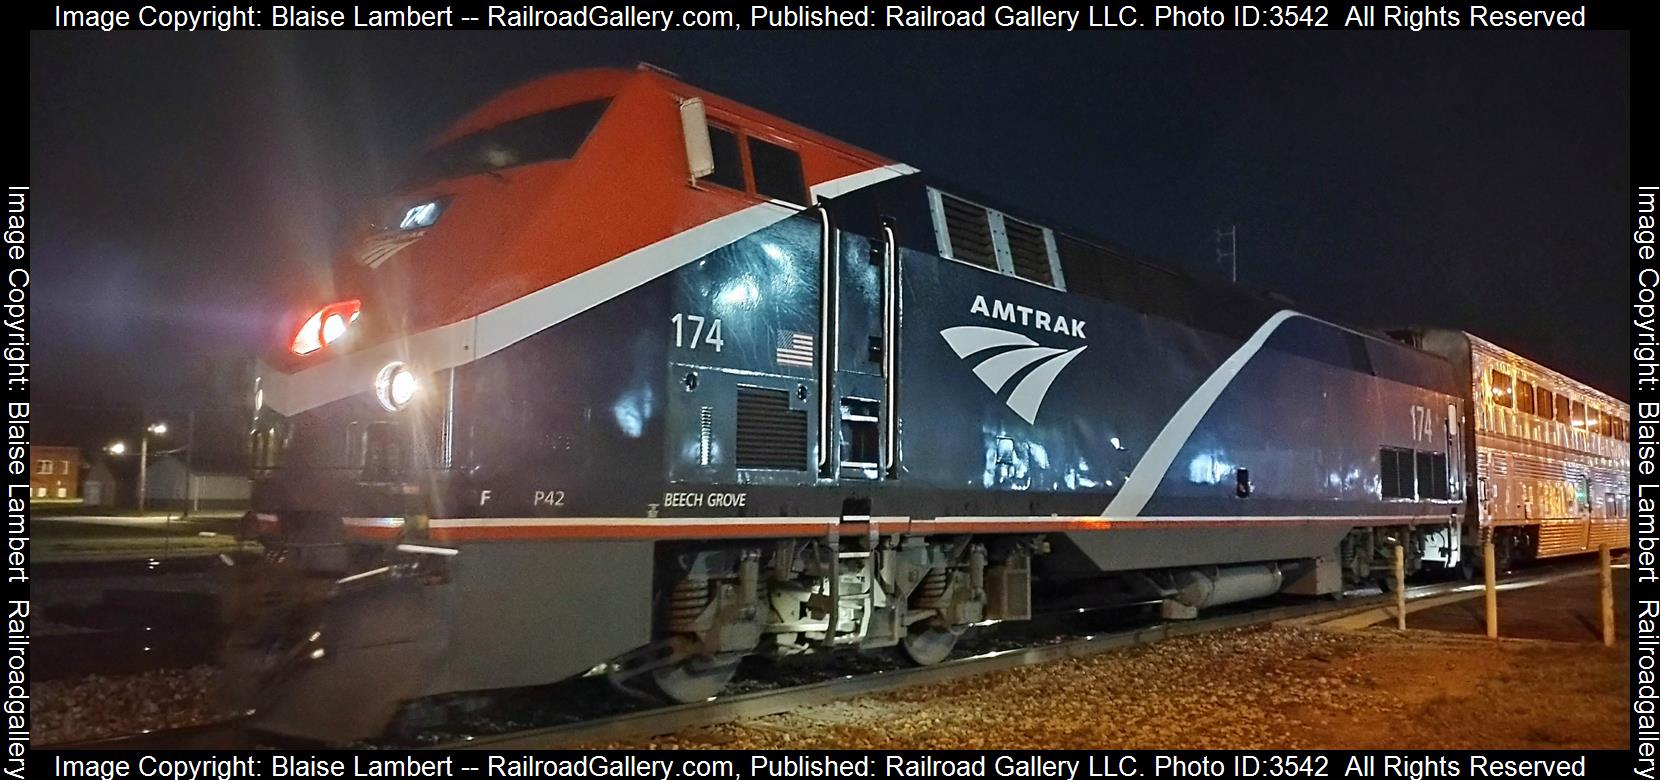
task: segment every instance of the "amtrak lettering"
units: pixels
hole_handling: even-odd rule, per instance
[[[1026,372],[1003,401],[1007,406],[1029,424],[1033,424],[1043,401],[1061,371],[1086,349],[1087,345],[1069,349],[1040,345],[1028,336],[1007,330],[981,326],[959,326],[941,330],[941,335],[957,356],[966,360],[974,354],[992,352],[974,367],[973,372],[992,392],[998,394],[1018,373]],[[1086,340],[1083,321],[1024,306],[976,295],[969,313]]]
[[[1037,329],[1071,336],[1081,339],[1087,339],[1084,329],[1085,322],[1026,306],[1008,303],[1000,300],[992,300],[989,305],[984,295],[977,295],[970,309],[971,313],[986,317]]]

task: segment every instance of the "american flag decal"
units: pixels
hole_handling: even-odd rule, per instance
[[[359,263],[370,268],[377,268],[397,253],[423,236],[425,231],[388,231],[370,237],[364,240],[357,257]]]
[[[814,337],[809,334],[785,331],[779,334],[779,345],[776,351],[777,362],[781,365],[788,365],[810,367],[814,366]]]

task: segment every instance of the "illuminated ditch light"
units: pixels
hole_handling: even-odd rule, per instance
[[[408,406],[419,390],[419,381],[403,362],[393,362],[383,367],[377,375],[375,382],[375,392],[380,404],[388,411],[396,412]]]

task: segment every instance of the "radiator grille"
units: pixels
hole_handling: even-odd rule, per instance
[[[990,230],[989,219],[985,208],[947,195],[941,195],[941,204],[949,240],[951,254],[954,259],[993,269],[997,268],[996,254]]]
[[[1005,216],[1004,228],[1015,273],[1022,278],[1045,284],[1053,284],[1047,243],[1042,229]]]
[[[738,386],[737,391],[736,443],[736,464],[739,469],[777,469],[801,471],[806,469],[808,456],[808,419],[806,410],[792,410],[789,405],[789,396],[786,391],[744,386]]]

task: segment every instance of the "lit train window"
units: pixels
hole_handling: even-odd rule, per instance
[[[1521,412],[1530,414],[1534,413],[1535,409],[1534,387],[1531,383],[1517,379],[1515,390],[1516,409]]]
[[[1514,406],[1514,395],[1511,376],[1495,369],[1490,372],[1490,394],[1493,402],[1501,406],[1510,407]]]
[[[752,137],[748,139],[750,161],[754,178],[756,195],[805,206],[808,201],[804,175],[799,154],[790,149]]]
[[[1541,386],[1536,389],[1535,413],[1545,419],[1550,420],[1555,418],[1554,409],[1554,395],[1549,391]]]
[[[1587,427],[1585,407],[1583,403],[1575,401],[1571,403],[1571,414],[1570,418],[1572,427],[1583,429]]]
[[[741,191],[746,189],[745,180],[737,137],[732,131],[710,124],[709,133],[714,171],[700,180]]]
[[[1569,424],[1571,420],[1570,404],[1570,400],[1568,396],[1558,393],[1555,397],[1555,419],[1565,424]]]

